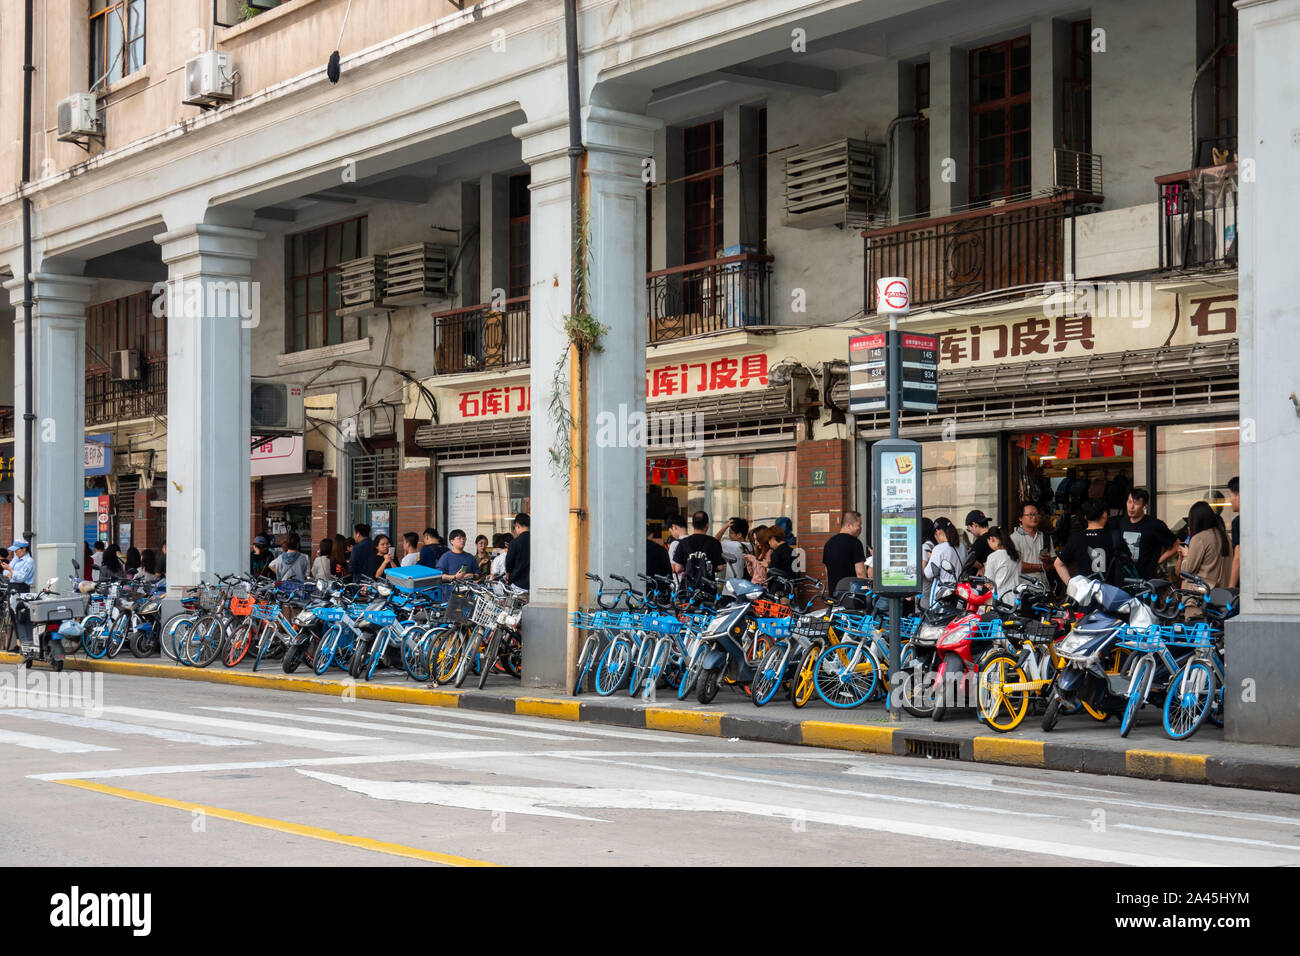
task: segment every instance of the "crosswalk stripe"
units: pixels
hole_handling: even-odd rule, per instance
[[[414,734],[452,739],[469,740],[494,740],[499,738],[481,734],[434,730],[434,729],[372,724],[361,721],[321,717],[233,706],[207,706],[199,709],[226,713],[294,720],[308,723],[361,728],[392,733]]]
[[[181,743],[189,743],[218,747],[254,745],[255,741],[208,735],[176,730],[133,724],[78,715],[22,709],[0,711],[0,716],[10,716],[117,734],[146,736]]]
[[[544,718],[533,718],[461,711],[449,709],[439,709],[439,716],[453,717],[463,723],[480,722],[510,726],[545,727],[558,733],[569,735],[576,742],[596,737],[631,739],[642,741],[679,742],[682,735],[647,731],[617,730],[584,723],[580,725],[570,722]],[[402,710],[413,713],[427,713],[428,707],[403,707]]]
[[[132,717],[146,720],[200,725],[208,728],[238,731],[255,736],[290,737],[322,742],[351,742],[377,739],[371,736],[335,733],[329,731],[290,726],[282,726],[226,719],[205,714],[201,715],[121,706],[104,706],[104,712],[126,717]]]
[[[570,735],[519,729],[512,727],[480,727],[470,724],[402,716],[393,714],[377,713],[358,710],[349,710],[343,707],[312,707],[303,709],[327,713],[348,713],[371,720],[436,727],[478,729],[491,733],[498,733],[514,736],[538,739],[566,741],[572,742],[580,738]]]
[[[61,753],[79,753],[115,751],[117,748],[37,735],[14,731],[0,730],[0,743],[6,743],[30,749]]]

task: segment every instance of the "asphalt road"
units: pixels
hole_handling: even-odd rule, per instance
[[[0,865],[429,865],[479,863],[510,865],[1038,865],[1300,865],[1300,796],[913,758],[897,758],[231,686],[99,674],[86,700],[93,708],[50,710],[47,695],[0,696],[0,786],[8,805],[38,810],[0,831]],[[62,825],[46,826],[51,808]]]

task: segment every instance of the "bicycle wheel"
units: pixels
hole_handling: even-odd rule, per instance
[[[634,650],[631,638],[625,634],[620,633],[612,641],[601,658],[596,671],[596,692],[602,696],[608,696],[614,693],[621,684],[631,665]]]
[[[757,665],[751,683],[751,700],[755,706],[760,707],[769,702],[776,694],[783,682],[783,677],[790,654],[789,646],[785,641],[772,643]]]
[[[827,647],[819,656],[814,666],[814,678],[816,693],[828,704],[839,709],[849,709],[860,705],[869,697],[877,682],[877,669],[871,656],[857,644],[848,642]]]
[[[428,664],[428,658],[425,652],[424,643],[428,638],[428,629],[418,626],[408,629],[402,637],[401,650],[402,665],[411,679],[421,682],[428,680],[429,675]]]
[[[313,662],[313,670],[316,675],[323,676],[328,670],[334,658],[342,632],[342,625],[334,622],[327,629],[322,637]]]
[[[466,648],[468,635],[463,624],[450,631],[440,647],[434,671],[434,682],[440,685],[451,681],[459,669],[461,658],[467,653]]]
[[[206,667],[220,657],[225,646],[226,635],[221,619],[215,616],[207,616],[197,621],[189,631],[194,651],[194,655],[190,661],[194,666]]]
[[[181,632],[191,626],[197,618],[197,615],[189,613],[182,613],[169,618],[162,628],[159,644],[160,651],[163,656],[174,661],[180,662],[178,647]]]
[[[654,641],[654,649],[649,668],[645,675],[643,682],[645,691],[649,691],[652,685],[657,689],[663,676],[671,656],[671,640],[662,638]]]
[[[89,658],[98,659],[103,657],[107,650],[107,640],[105,632],[105,622],[103,618],[98,616],[87,616],[83,621],[82,647]]]
[[[977,698],[979,719],[988,726],[998,732],[1008,732],[1019,726],[1029,710],[1030,692],[1026,690],[1007,691],[1003,688],[1008,684],[1027,682],[1027,677],[1023,669],[1011,655],[1005,652],[998,652],[982,662],[978,673]]]
[[[465,643],[464,648],[455,673],[454,686],[459,689],[463,686],[472,668],[476,664],[484,637],[481,628],[475,627]],[[486,663],[482,669],[487,670]]]
[[[579,695],[587,678],[599,647],[600,640],[599,635],[592,633],[586,638],[578,659],[576,676],[574,685],[573,696]]]
[[[488,675],[492,672],[499,657],[501,638],[501,627],[496,627],[487,642],[479,671],[478,687],[481,691],[485,686]]]
[[[631,675],[628,683],[629,695],[635,697],[639,689],[644,682],[652,663],[656,642],[647,635],[642,633],[631,671]]]
[[[137,629],[130,638],[130,648],[133,655],[137,658],[144,658],[152,655],[157,646],[155,632],[151,629]]]
[[[109,627],[107,651],[107,657],[111,659],[118,656],[127,642],[129,619],[124,615],[117,618]]]
[[[1180,740],[1191,736],[1198,728],[1209,712],[1215,695],[1215,679],[1211,669],[1203,660],[1191,660],[1175,677],[1168,688],[1163,713],[1164,730],[1171,739]]]
[[[808,703],[815,691],[815,685],[814,676],[816,659],[822,649],[815,645],[802,652],[794,667],[794,675],[791,681],[790,698],[792,705],[796,708],[802,708]]]
[[[246,618],[235,630],[225,650],[223,657],[223,665],[229,668],[236,666],[243,660],[256,637],[258,629],[252,620]]]
[[[279,638],[279,632],[276,626],[269,622],[263,629],[258,641],[258,650],[253,665],[252,670],[256,672],[264,658]]]
[[[701,643],[696,649],[685,669],[677,690],[677,696],[679,700],[684,700],[689,694],[701,671],[704,660],[711,648],[707,643]]]
[[[1136,717],[1144,702],[1148,689],[1149,678],[1154,675],[1155,659],[1149,656],[1145,656],[1136,663],[1131,673],[1128,697],[1120,728],[1121,737],[1127,737],[1136,722]]]

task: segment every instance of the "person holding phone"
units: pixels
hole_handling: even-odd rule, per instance
[[[1044,533],[1040,531],[1041,513],[1037,504],[1033,502],[1023,502],[1020,508],[1019,524],[1011,533],[1009,542],[1019,554],[1021,558],[1020,574],[1043,586],[1047,586],[1049,580],[1046,569],[1053,566],[1054,559],[1051,545]]]

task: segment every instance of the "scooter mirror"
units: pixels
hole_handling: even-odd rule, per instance
[[[941,562],[941,567],[945,572],[952,573],[956,570],[955,569],[949,560],[946,559]]]
[[[47,580],[45,587],[48,589],[53,590],[57,588],[58,582],[58,577],[52,577]]]

